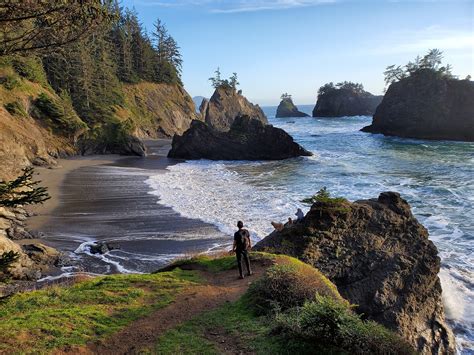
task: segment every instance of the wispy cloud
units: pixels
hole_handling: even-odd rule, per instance
[[[234,0],[230,1],[222,0],[142,0],[137,2],[138,4],[146,6],[175,7],[198,6],[206,6],[208,10],[213,13],[229,13],[250,12],[274,10],[279,10],[312,6],[338,2],[341,0]]]
[[[386,36],[382,40],[384,44],[373,49],[371,54],[394,54],[415,53],[422,54],[432,48],[438,48],[442,50],[469,50],[474,53],[474,33],[471,31],[453,30],[447,29],[437,26],[432,26],[416,31],[401,31],[398,33]]]

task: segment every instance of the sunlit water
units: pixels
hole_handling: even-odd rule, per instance
[[[326,186],[332,194],[346,197],[351,200],[377,197],[381,191],[398,191],[410,203],[417,218],[428,228],[431,238],[438,247],[442,261],[441,277],[447,315],[456,333],[459,350],[463,353],[469,353],[474,347],[474,143],[412,140],[363,133],[358,130],[372,121],[370,117],[337,118],[333,119],[298,118],[280,119],[274,118],[275,107],[265,109],[272,125],[285,129],[300,144],[314,153],[314,157],[306,157],[274,162],[226,162],[192,161],[168,167],[169,172],[151,177],[148,181],[153,193],[161,198],[159,203],[169,206],[185,217],[197,218],[215,225],[225,233],[232,233],[236,220],[243,219],[257,241],[272,231],[270,220],[283,221],[294,214],[297,207],[303,207],[299,201]],[[312,108],[302,106],[307,113]]]

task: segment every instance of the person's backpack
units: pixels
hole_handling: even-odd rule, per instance
[[[239,247],[239,249],[243,250],[247,250],[248,249],[249,241],[249,233],[247,230],[243,229],[238,232],[240,238],[237,243]]]

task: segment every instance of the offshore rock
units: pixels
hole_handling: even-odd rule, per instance
[[[292,137],[283,130],[269,125],[264,125],[259,119],[253,119],[248,116],[238,116],[233,123],[228,132],[222,132],[213,128],[208,124],[198,121],[193,122],[190,129],[181,136],[175,135],[172,142],[172,148],[167,156],[171,158],[188,159],[233,160],[279,160],[293,157],[304,156],[309,156],[313,154],[307,151],[294,141]]]
[[[356,310],[368,318],[378,322],[395,331],[408,340],[420,352],[426,354],[453,354],[455,348],[454,337],[450,328],[446,323],[443,306],[441,285],[438,276],[440,261],[436,247],[428,238],[428,232],[412,215],[409,204],[395,192],[384,192],[377,199],[363,200],[352,202],[318,202],[312,205],[303,222],[269,235],[256,245],[257,250],[281,253],[297,257],[317,268],[336,285],[341,295],[357,306]]]
[[[247,115],[262,122],[262,123],[267,125],[268,121],[265,115],[259,106],[251,103],[239,92],[237,92],[234,88],[227,86],[218,87],[208,102],[203,101],[201,105],[201,115],[203,120],[214,129],[221,131],[228,131],[236,117],[242,115]]]
[[[294,104],[291,98],[283,98],[280,103],[277,109],[276,116],[278,118],[299,117],[309,117],[309,115],[298,110],[298,109]]]
[[[382,101],[375,113],[372,124],[363,128],[362,132],[381,133],[385,135],[411,138],[445,140],[474,141],[474,82],[467,80],[460,80],[444,78],[429,70],[423,70],[416,74],[391,84]]]
[[[312,115],[314,117],[335,117],[354,116],[373,115],[377,107],[382,100],[383,96],[379,96],[373,95],[367,91],[357,92],[348,89],[340,88],[318,96],[317,103],[313,110]]]

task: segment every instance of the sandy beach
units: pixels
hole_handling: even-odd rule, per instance
[[[94,273],[137,272],[150,272],[162,266],[174,258],[191,253],[207,251],[219,247],[227,242],[228,236],[224,236],[216,227],[198,220],[182,217],[170,208],[159,204],[159,198],[150,193],[150,187],[146,182],[149,177],[158,174],[166,173],[166,167],[179,162],[165,158],[170,142],[166,140],[147,141],[148,157],[128,157],[112,155],[73,158],[60,160],[57,167],[50,169],[42,168],[37,170],[37,179],[47,188],[52,198],[43,204],[29,209],[36,215],[28,219],[28,228],[43,233],[42,242],[63,251],[71,257],[71,265],[66,266],[63,271],[84,271]],[[103,255],[90,253],[90,246],[99,242],[105,243],[117,248]]]

